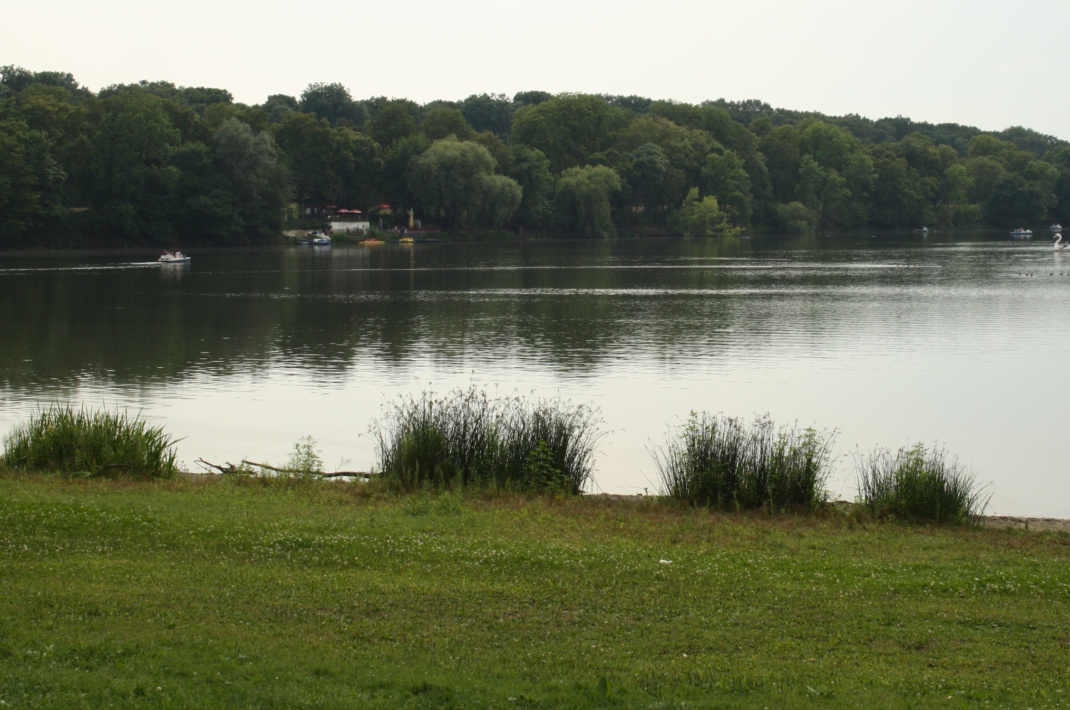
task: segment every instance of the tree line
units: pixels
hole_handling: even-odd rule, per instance
[[[412,215],[448,230],[507,229],[597,239],[623,233],[666,233],[708,237],[748,231],[799,233],[860,227],[1014,226],[1070,219],[1070,143],[1017,126],[995,134],[956,124],[928,124],[901,117],[876,120],[777,109],[759,101],[683,103],[622,96],[529,92],[473,95],[461,101],[416,102],[382,97],[356,100],[342,84],[311,83],[300,96],[272,95],[261,105],[236,104],[228,90],[148,81],[88,91],[69,74],[0,66],[0,246],[167,243],[181,238],[206,244],[256,243],[277,237],[286,226],[300,225],[310,209],[331,205],[368,212],[382,206],[387,225]]]

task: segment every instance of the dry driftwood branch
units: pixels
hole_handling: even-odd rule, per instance
[[[314,475],[326,478],[351,477],[369,477],[377,474],[370,472],[342,471],[329,473],[311,472],[310,475]],[[309,473],[293,469],[275,467],[270,465],[255,462],[243,459],[242,462],[244,464],[282,473],[290,474]]]
[[[341,471],[328,473],[314,472],[306,472],[298,470],[277,467],[244,459],[240,462],[244,465],[272,471],[279,473],[292,475],[305,473],[323,478],[359,477],[368,478],[379,474],[372,472],[348,471]],[[206,474],[232,474],[238,472],[239,468],[230,462],[225,462],[225,465],[218,465],[198,457],[195,463],[206,469]]]
[[[255,462],[243,459],[241,463],[251,466],[255,466],[262,469],[266,469],[282,473],[295,473],[296,471],[289,469],[278,468],[270,465]]]
[[[314,474],[324,478],[356,477],[368,478],[380,475],[375,472],[361,472],[339,471],[337,472]]]
[[[207,461],[202,458],[198,458],[195,463],[206,469],[206,474],[213,474],[217,473],[222,474],[233,473],[236,469],[233,464],[226,462],[226,466],[221,466]]]

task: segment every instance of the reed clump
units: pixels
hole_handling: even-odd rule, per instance
[[[930,450],[921,443],[894,451],[879,447],[866,456],[856,452],[855,459],[859,490],[858,501],[875,517],[896,517],[904,519],[960,524],[977,524],[982,517],[992,495],[984,487],[979,486],[972,471],[947,454],[943,448],[935,446]]]
[[[0,462],[3,468],[26,471],[56,472],[94,477],[116,475],[144,478],[169,478],[178,471],[174,440],[159,427],[151,426],[137,416],[131,417],[125,412],[74,410],[70,406],[52,405],[49,409],[40,411],[4,437],[4,449]]]
[[[378,466],[384,481],[396,483],[408,490],[426,487],[480,486],[525,491],[550,491],[575,494],[583,490],[592,476],[596,447],[602,436],[599,417],[595,411],[584,405],[574,406],[560,400],[529,399],[517,396],[491,398],[486,391],[474,387],[440,396],[425,392],[419,397],[402,398],[384,408],[384,416],[372,424],[371,431],[377,440]]]
[[[830,472],[831,454],[836,432],[776,426],[767,415],[757,417],[749,425],[739,418],[692,412],[686,423],[670,432],[669,441],[662,447],[651,447],[650,451],[659,474],[664,494],[693,504],[729,509],[781,509],[798,506],[813,509],[827,502],[828,494],[825,485]]]

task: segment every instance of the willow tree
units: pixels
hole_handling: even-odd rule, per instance
[[[612,194],[621,190],[622,186],[620,178],[614,170],[605,166],[585,166],[572,168],[563,171],[558,181],[554,205],[555,219],[558,225],[575,236],[586,238],[607,238],[615,235],[610,199]]]
[[[716,197],[712,196],[700,197],[698,188],[691,188],[681,207],[670,216],[670,226],[687,238],[702,238],[732,236],[739,234],[741,230],[732,225],[728,214],[719,205]]]
[[[511,178],[495,174],[496,162],[486,147],[472,142],[461,141],[452,136],[435,142],[428,150],[413,159],[410,164],[409,187],[415,201],[431,215],[441,217],[449,228],[501,227],[512,215],[522,200],[522,191],[519,184]]]

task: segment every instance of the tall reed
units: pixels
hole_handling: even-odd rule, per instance
[[[473,387],[440,396],[425,392],[419,397],[402,398],[384,408],[384,416],[372,424],[371,431],[377,440],[378,466],[385,480],[395,482],[408,489],[429,485],[435,487],[489,485],[520,490],[555,490],[574,494],[583,490],[592,475],[596,445],[602,437],[597,414],[590,407],[570,405],[559,400],[531,400],[517,396],[492,398],[484,390]]]
[[[664,447],[651,447],[650,451],[661,479],[663,492],[671,497],[689,501],[694,504],[728,508],[751,509],[764,507],[781,508],[791,506],[816,507],[827,501],[826,481],[830,472],[831,452],[836,432],[792,427],[777,428],[768,416],[759,416],[749,425],[737,418],[692,412],[687,422],[674,430]]]
[[[91,476],[118,475],[153,478],[170,477],[178,470],[173,439],[159,427],[150,426],[138,416],[131,417],[125,412],[87,411],[84,407],[77,411],[68,406],[55,404],[39,412],[5,436],[2,462],[5,468],[25,471],[58,472]]]
[[[867,456],[855,452],[855,464],[858,477],[859,501],[876,517],[894,516],[909,519],[957,523],[977,523],[983,515],[991,496],[985,487],[978,486],[974,474],[954,458],[950,458],[942,448],[936,447],[930,450],[920,443],[908,448],[904,447],[893,453],[889,449],[877,448]]]

